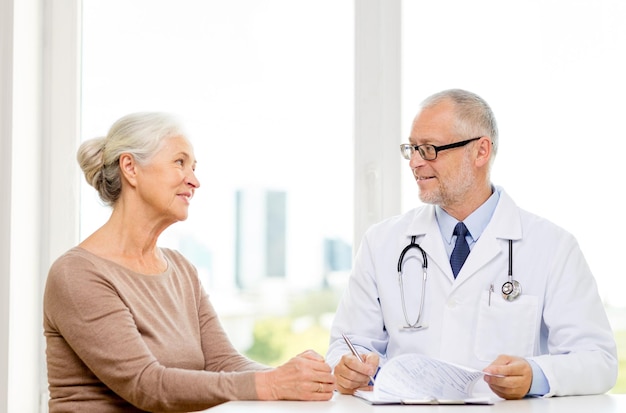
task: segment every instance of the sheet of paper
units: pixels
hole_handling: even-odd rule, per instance
[[[425,400],[461,400],[473,398],[472,391],[474,384],[485,374],[480,371],[448,363],[417,354],[405,354],[388,361],[381,369],[377,376],[372,396],[374,400],[387,401],[410,400],[420,401]]]

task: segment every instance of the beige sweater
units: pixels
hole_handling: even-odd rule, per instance
[[[201,410],[228,400],[256,399],[254,371],[268,368],[244,357],[234,349],[224,331],[193,266],[179,252],[163,249],[169,267],[164,273],[156,275],[142,275],[76,246],[59,258],[50,269],[44,295],[44,328],[50,396],[49,412],[191,411]]]

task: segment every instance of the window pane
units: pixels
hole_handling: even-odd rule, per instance
[[[408,136],[412,119],[422,98],[440,90],[458,87],[476,92],[490,103],[498,120],[500,131],[500,147],[492,176],[493,183],[504,187],[521,207],[542,215],[572,232],[577,238],[592,269],[618,337],[626,337],[626,308],[622,292],[626,286],[618,249],[623,243],[616,237],[626,232],[626,223],[615,211],[620,202],[624,176],[622,159],[626,144],[623,134],[623,96],[626,92],[624,77],[626,70],[626,3],[613,0],[589,0],[573,2],[535,0],[515,3],[487,0],[472,1],[450,0],[431,2],[403,0],[403,118],[404,136]],[[408,167],[403,176],[403,206],[405,210],[419,204],[418,192]],[[589,157],[588,144],[594,144],[603,150],[595,157]],[[618,391],[626,392],[626,373],[621,373],[624,381]]]
[[[88,138],[104,135],[115,120],[130,112],[152,110],[173,112],[183,119],[198,157],[197,174],[202,185],[192,201],[188,220],[171,226],[161,237],[161,245],[178,249],[194,263],[235,345],[243,352],[251,348],[253,323],[267,316],[286,317],[289,330],[307,331],[320,327],[315,339],[324,353],[328,338],[325,311],[334,311],[336,296],[351,266],[353,190],[353,3],[347,0],[299,1],[281,0],[267,1],[245,0],[221,1],[191,0],[83,0],[83,75],[82,136]],[[110,210],[99,206],[94,189],[82,186],[81,240],[105,222]],[[312,300],[329,299],[327,305],[309,305]],[[302,343],[303,348],[286,350],[289,356],[312,345]]]

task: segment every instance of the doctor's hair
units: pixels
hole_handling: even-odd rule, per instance
[[[82,143],[77,152],[77,160],[88,183],[96,189],[101,200],[108,206],[113,206],[119,199],[122,189],[121,171],[119,165],[120,156],[125,153],[130,155],[140,164],[146,164],[159,148],[162,141],[167,138],[185,135],[181,125],[175,117],[169,114],[160,112],[140,112],[127,115],[114,122],[106,136],[90,139]]]
[[[471,92],[460,89],[449,89],[437,93],[430,96],[423,101],[421,105],[422,108],[430,108],[446,100],[450,100],[455,104],[456,120],[455,130],[458,134],[465,139],[470,139],[474,137],[483,136],[489,137],[492,143],[493,151],[492,162],[497,152],[498,144],[498,129],[494,113],[486,101],[479,96]]]

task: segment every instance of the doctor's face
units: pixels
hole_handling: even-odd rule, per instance
[[[477,181],[476,173],[468,148],[475,143],[471,142],[464,146],[439,152],[436,159],[429,161],[424,160],[416,150],[409,162],[419,188],[419,197],[422,202],[430,204],[438,205],[445,209],[462,204],[467,194],[471,192]],[[454,129],[454,108],[452,102],[444,101],[433,107],[422,110],[417,116],[414,121],[409,141],[413,145],[431,144],[437,146],[450,144],[472,138],[458,135]]]

